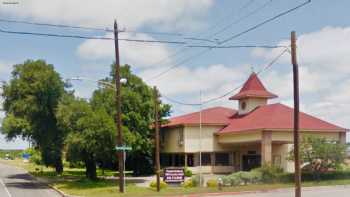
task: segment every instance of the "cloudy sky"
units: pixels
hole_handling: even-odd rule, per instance
[[[134,39],[185,41],[192,44],[213,44],[209,42],[197,42],[184,39],[189,37],[202,38],[221,41],[273,16],[298,5],[305,0],[239,0],[235,1],[227,0],[216,1],[212,0],[179,0],[175,1],[153,0],[121,0],[117,1],[107,0],[94,1],[78,0],[53,0],[49,1],[33,0],[0,0],[0,18],[36,22],[75,25],[104,28],[112,28],[114,19],[118,20],[119,28],[128,32],[119,33],[121,38]],[[295,30],[298,35],[298,57],[300,66],[301,110],[344,127],[350,128],[350,103],[349,99],[350,73],[350,31],[349,12],[350,2],[345,0],[330,1],[324,0],[313,0],[311,4],[226,43],[226,45],[250,44],[255,45],[289,45],[290,31]],[[203,91],[203,101],[221,95],[242,84],[253,70],[258,71],[281,53],[282,49],[213,49],[205,52],[201,49],[171,44],[149,44],[120,41],[121,64],[131,64],[133,72],[139,75],[150,85],[157,85],[163,95],[183,102],[192,103],[199,102],[199,91]],[[0,34],[0,80],[8,80],[13,64],[20,63],[27,59],[44,59],[55,66],[63,78],[82,76],[93,79],[100,79],[108,75],[110,65],[114,60],[113,41],[55,38]],[[272,101],[292,105],[292,78],[290,57],[287,52],[269,69],[259,76],[269,90],[280,96]],[[54,28],[0,22],[0,28],[6,30],[111,37],[111,33],[100,31]],[[86,81],[73,83],[78,96],[88,99],[97,84]],[[20,140],[13,142],[6,142],[0,135],[0,148],[24,148],[28,144]],[[194,106],[185,106],[171,103],[173,107],[173,114],[176,115],[196,110]],[[237,103],[223,98],[205,107],[221,105],[236,108]],[[174,65],[178,67],[157,78],[153,77]],[[149,32],[163,32],[172,33],[177,35],[153,34]],[[18,2],[15,4],[8,4],[3,2]]]

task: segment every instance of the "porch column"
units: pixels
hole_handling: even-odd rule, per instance
[[[263,131],[262,133],[261,148],[262,164],[271,164],[272,162],[272,135],[271,131]]]
[[[187,153],[185,153],[184,156],[184,166],[187,167],[188,166],[187,161]]]
[[[240,151],[236,151],[234,154],[235,158],[234,160],[235,164],[234,166],[235,168],[235,172],[237,172],[241,170],[241,156]]]
[[[346,144],[346,133],[344,132],[340,132],[339,135],[339,142],[342,144]]]

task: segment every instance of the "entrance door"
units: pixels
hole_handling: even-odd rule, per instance
[[[261,156],[259,155],[243,155],[242,162],[243,162],[242,165],[242,170],[245,171],[249,171],[255,168],[257,168],[261,166]]]

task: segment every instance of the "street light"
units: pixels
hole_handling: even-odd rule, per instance
[[[99,84],[103,84],[104,85],[109,86],[114,89],[116,89],[114,84],[112,83],[101,80],[97,80],[89,78],[77,76],[75,77],[67,78],[66,81],[85,81],[83,80],[88,81],[90,81],[95,82]],[[127,83],[127,79],[125,78],[121,78],[120,81],[122,84],[126,84]]]

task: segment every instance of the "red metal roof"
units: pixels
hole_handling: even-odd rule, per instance
[[[289,130],[293,129],[293,116],[294,110],[289,107],[279,103],[276,104],[266,105],[257,108],[251,112],[245,115],[240,115],[236,114],[232,117],[230,119],[229,125],[225,127],[217,132],[217,134],[233,133],[251,130],[280,130]],[[346,129],[327,122],[307,114],[300,112],[300,130],[319,131],[346,131]]]
[[[229,98],[231,100],[237,100],[250,97],[257,98],[275,98],[278,96],[274,94],[266,90],[266,89],[256,74],[257,73],[252,73],[248,79],[243,86],[239,93]]]
[[[210,124],[215,125],[226,125],[229,123],[230,119],[237,111],[229,108],[221,107],[212,107],[214,108],[210,108],[202,110],[202,124],[206,124],[206,125]],[[198,125],[200,117],[199,112],[193,112],[195,113],[191,113],[180,116],[174,117],[170,119],[168,124],[162,125],[162,127],[166,127],[182,125]]]

